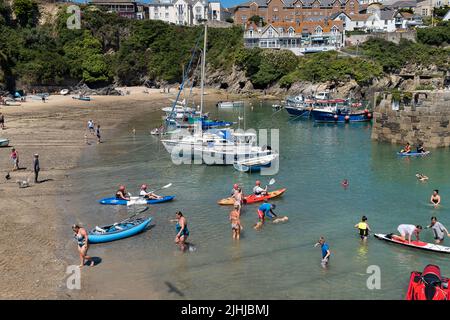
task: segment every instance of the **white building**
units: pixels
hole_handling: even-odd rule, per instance
[[[222,7],[220,1],[216,0],[209,2],[206,0],[155,0],[149,4],[149,19],[156,20],[161,20],[170,23],[191,26],[200,24],[202,20],[208,20],[225,21],[229,16],[228,12]]]
[[[450,0],[425,0],[417,3],[415,13],[424,16],[431,16],[434,8],[437,8],[450,5]]]

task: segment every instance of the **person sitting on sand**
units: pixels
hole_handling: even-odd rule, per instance
[[[441,202],[441,198],[439,194],[439,191],[436,189],[434,189],[432,194],[430,200],[431,203],[435,205],[433,206],[438,206]]]
[[[94,263],[93,259],[89,256],[87,254],[89,247],[89,240],[87,231],[83,228],[76,224],[72,226],[73,233],[78,245],[78,249],[80,257],[80,264],[79,266],[80,268],[84,266],[86,261],[90,261],[90,266],[94,266],[95,263]]]
[[[182,211],[177,211],[176,214],[176,218],[177,222],[176,227],[176,231],[177,233],[175,239],[175,243],[180,246],[181,251],[185,251],[186,249],[186,241],[189,235],[189,232],[186,219],[181,212]]]
[[[408,237],[408,241],[410,244],[412,235],[415,235],[417,241],[419,241],[419,234],[422,230],[423,229],[421,225],[404,224],[400,224],[397,229],[400,234],[400,236],[394,235],[391,237],[396,238],[402,241],[406,241],[406,237]]]
[[[230,212],[229,219],[231,223],[232,233],[232,238],[238,240],[240,239],[240,233],[242,228],[240,220],[240,213],[239,209],[240,209],[238,204],[234,204],[234,209]]]
[[[255,187],[253,188],[253,192],[256,196],[260,196],[267,195],[267,185],[264,189],[262,188],[261,187],[261,183],[258,179],[255,184]]]
[[[366,216],[362,216],[361,222],[355,225],[355,228],[358,228],[360,237],[363,241],[367,240],[368,234],[369,236],[369,231],[371,231],[368,223],[367,222],[367,218]]]
[[[408,141],[405,146],[400,152],[403,153],[410,153],[411,151],[411,147]]]
[[[437,221],[437,219],[434,215],[432,218],[431,216],[431,224],[425,228],[427,229],[431,228],[434,234],[435,243],[438,244],[442,243],[444,240],[446,234],[450,238],[450,234],[443,224]]]
[[[420,173],[416,173],[416,176],[419,181],[425,181],[429,179],[428,177]]]
[[[152,192],[147,192],[147,185],[145,184],[144,183],[141,187],[140,193],[140,197],[142,197],[146,199],[161,199],[164,197],[155,194]]]
[[[116,197],[117,199],[129,201],[130,199],[127,192],[126,193],[125,185],[124,187],[123,185],[119,187],[119,189],[116,193]]]

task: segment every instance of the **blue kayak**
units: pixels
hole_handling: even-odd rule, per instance
[[[99,202],[100,204],[111,205],[126,205],[130,201],[119,199],[115,197],[111,197],[109,198],[105,198],[100,200]],[[166,202],[173,200],[176,196],[165,196],[161,199],[157,199],[149,200],[140,199],[138,200],[144,202],[144,204],[154,204]]]
[[[425,156],[430,154],[430,151],[425,151],[427,152],[421,152],[423,153],[417,152],[412,152],[408,153],[402,152],[404,153],[400,152],[397,152],[397,155],[400,156],[407,156],[414,157],[421,156]]]
[[[88,236],[89,243],[94,244],[99,243],[103,243],[118,240],[132,236],[133,236],[145,230],[145,229],[151,222],[152,218],[145,219],[141,218],[133,220],[122,222],[116,224],[94,228],[93,230],[89,231]]]

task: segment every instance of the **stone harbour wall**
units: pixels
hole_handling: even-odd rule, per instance
[[[377,93],[373,101],[379,101],[374,110],[373,114],[372,139],[374,140],[396,144],[404,144],[408,142],[414,147],[419,143],[423,142],[426,148],[450,147],[450,91],[414,91],[412,94],[413,100],[407,105],[403,105],[393,102],[390,94]]]

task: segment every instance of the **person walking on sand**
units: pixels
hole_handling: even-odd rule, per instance
[[[5,124],[4,126],[5,121],[4,116],[1,112],[0,115],[0,126],[3,131],[5,128]]]
[[[324,237],[322,236],[321,236],[315,246],[316,247],[320,245],[321,247],[322,257],[321,264],[323,268],[326,268],[329,262],[329,260],[331,253],[329,247],[329,246],[326,242]]]
[[[95,133],[94,124],[93,120],[88,120],[88,130],[93,136]]]
[[[73,232],[78,245],[78,249],[80,257],[80,263],[79,267],[82,268],[85,264],[86,260],[90,262],[90,266],[94,266],[94,262],[92,258],[89,256],[87,254],[89,247],[89,242],[88,235],[87,231],[83,228],[76,224],[75,223],[72,227]]]
[[[13,171],[15,171],[19,169],[19,157],[18,153],[15,148],[12,148],[10,156],[11,160],[13,163]]]
[[[39,155],[36,153],[35,155],[34,153],[33,163],[33,167],[35,179],[35,183],[39,183],[38,181],[38,177],[40,169],[39,159]]]
[[[176,221],[177,219],[176,227],[176,231],[177,233],[175,238],[175,242],[180,248],[183,253],[186,249],[186,241],[189,235],[189,231],[187,225],[187,221],[185,217],[183,215],[181,211],[177,211],[176,214]]]
[[[241,225],[240,220],[240,216],[239,205],[235,203],[234,208],[230,213],[229,218],[229,219],[231,223],[232,234],[232,238],[238,240],[240,239],[240,234],[242,226]]]
[[[100,126],[98,123],[96,131],[97,141],[98,144],[101,143],[101,137],[100,130]]]

